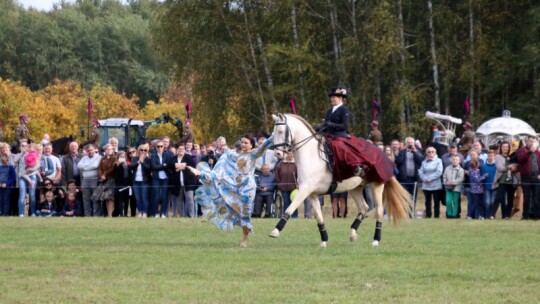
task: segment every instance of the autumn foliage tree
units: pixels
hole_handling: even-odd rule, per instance
[[[4,80],[0,78],[0,120],[3,124],[5,137],[7,142],[13,142],[13,130],[19,122],[18,116],[24,113],[30,117],[28,124],[31,136],[33,140],[39,141],[44,133],[48,133],[52,139],[69,136],[80,137],[81,128],[88,129],[90,123],[88,115],[88,97],[93,101],[93,119],[120,118],[129,118],[147,121],[152,121],[163,113],[168,113],[173,119],[177,117],[184,122],[186,117],[185,101],[179,99],[166,101],[162,99],[158,102],[148,101],[143,108],[139,108],[138,99],[134,94],[130,99],[123,94],[116,93],[111,87],[98,84],[90,90],[83,89],[80,83],[73,81],[64,81],[56,80],[42,90],[34,92],[20,83],[10,80]],[[179,136],[175,127],[171,124],[158,124],[148,129],[148,137],[154,138],[164,136],[171,136],[175,142],[175,136]],[[194,123],[194,130],[199,139],[203,139],[203,137]]]

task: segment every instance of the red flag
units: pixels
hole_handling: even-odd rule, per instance
[[[464,104],[465,112],[465,116],[467,120],[470,114],[470,104],[468,98],[466,98]]]
[[[380,104],[377,100],[373,100],[373,120],[378,120],[377,118],[380,113],[381,113],[381,109]]]
[[[294,98],[291,98],[289,102],[289,105],[293,114],[297,115],[297,111],[295,106],[295,102]]]
[[[93,114],[93,103],[91,98],[89,96],[88,101],[88,113],[89,119],[91,119]]]
[[[187,118],[190,119],[190,115],[192,107],[191,102],[191,100],[189,100],[186,102],[186,106],[185,106],[187,113]]]

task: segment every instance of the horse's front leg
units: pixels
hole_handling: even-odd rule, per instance
[[[280,237],[280,231],[282,231],[292,214],[296,211],[300,204],[305,200],[307,196],[311,194],[312,190],[305,188],[300,188],[296,196],[287,209],[286,209],[278,223],[268,236],[275,238]]]
[[[314,214],[315,219],[316,219],[319,231],[321,236],[321,240],[320,247],[325,248],[327,247],[328,237],[328,236],[325,225],[323,220],[323,216],[321,206],[317,194],[312,194],[308,197],[309,203],[313,204],[312,205],[312,210]]]

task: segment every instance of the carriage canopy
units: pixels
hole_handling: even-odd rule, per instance
[[[510,111],[506,110],[503,113],[502,117],[494,118],[483,123],[476,131],[476,137],[481,140],[486,147],[491,146],[501,141],[510,141],[523,138],[530,135],[536,136],[535,130],[526,122],[520,119],[511,117]]]

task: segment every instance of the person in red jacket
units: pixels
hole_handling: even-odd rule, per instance
[[[540,151],[538,151],[538,142],[534,136],[528,136],[526,145],[518,149],[517,152],[518,169],[520,173],[524,199],[523,200],[523,206],[522,219],[526,220],[529,219],[539,219],[540,217]]]

